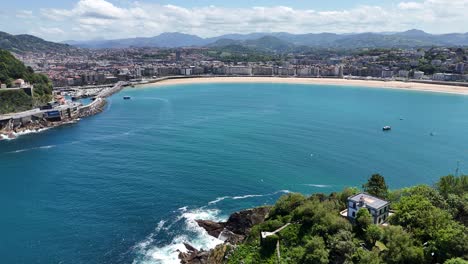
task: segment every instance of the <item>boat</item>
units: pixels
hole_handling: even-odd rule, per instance
[[[384,131],[388,131],[391,130],[391,127],[389,126],[385,126],[381,129]]]
[[[132,98],[129,96],[124,96],[123,98],[124,100],[128,100]]]

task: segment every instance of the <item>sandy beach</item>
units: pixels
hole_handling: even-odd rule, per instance
[[[198,77],[196,78],[183,78],[163,80],[155,83],[150,83],[137,86],[140,87],[158,87],[170,85],[204,83],[278,83],[301,84],[337,85],[344,86],[354,86],[367,87],[382,88],[397,89],[419,91],[434,92],[465,95],[468,95],[468,87],[447,85],[409,82],[393,81],[361,80],[338,79],[326,78],[293,78],[271,77]]]

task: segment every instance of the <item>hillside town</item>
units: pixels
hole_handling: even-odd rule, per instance
[[[170,49],[148,48],[100,49],[81,50],[72,54],[44,53],[31,53],[15,54],[15,56],[37,72],[46,74],[53,82],[54,87],[64,87],[94,85],[111,85],[121,81],[135,81],[160,77],[181,75],[186,76],[206,75],[227,76],[267,76],[375,79],[430,82],[468,82],[468,48],[459,48],[431,47],[433,48],[403,49],[364,49],[344,51],[340,50],[319,50],[315,52],[280,54],[269,53],[264,56],[265,61],[255,61],[256,57],[249,53],[220,51],[207,48],[186,48]]]

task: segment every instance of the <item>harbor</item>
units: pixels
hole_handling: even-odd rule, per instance
[[[103,111],[106,102],[106,98],[122,90],[129,83],[123,82],[119,82],[111,87],[99,89],[98,91],[94,87],[93,100],[88,104],[84,105],[80,102],[65,100],[61,92],[57,93],[56,100],[49,103],[45,106],[22,112],[0,115],[0,139],[14,139],[20,134],[24,134],[28,132],[36,132],[45,129],[78,122],[82,118],[94,115]],[[77,93],[83,94],[83,90],[79,90]]]

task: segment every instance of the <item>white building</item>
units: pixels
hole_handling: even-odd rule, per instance
[[[409,71],[405,70],[399,70],[398,75],[398,77],[407,78],[409,77]]]
[[[392,78],[393,76],[393,71],[391,70],[382,70],[381,77],[384,78]]]
[[[252,75],[252,69],[251,67],[243,66],[228,66],[226,70],[226,74],[231,75]]]
[[[433,74],[432,78],[433,80],[444,81],[445,79],[445,74],[443,73],[437,73]]]
[[[373,219],[373,224],[379,224],[383,223],[388,219],[389,213],[389,202],[365,193],[360,193],[355,195],[348,198],[348,202],[347,217],[352,220],[355,220],[357,216],[357,212],[362,208],[367,209],[371,215]]]
[[[420,71],[415,71],[413,75],[414,79],[422,79],[424,76],[424,72]]]

